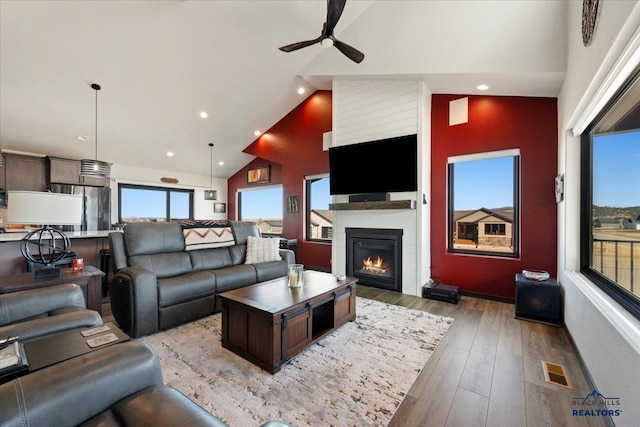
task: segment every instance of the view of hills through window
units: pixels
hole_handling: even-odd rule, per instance
[[[592,250],[591,267],[630,291],[640,296],[640,167],[640,130],[598,135],[593,136],[592,206]]]
[[[242,190],[239,193],[239,219],[243,221],[248,221],[256,223],[262,234],[266,236],[273,235],[281,235],[283,226],[283,190],[282,186],[276,186]]]

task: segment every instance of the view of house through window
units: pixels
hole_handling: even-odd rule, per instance
[[[123,223],[142,222],[161,222],[184,219],[193,219],[193,190],[147,186],[124,184],[119,184],[118,188],[119,194],[119,222]]]
[[[283,190],[281,185],[274,186],[244,189],[239,190],[238,197],[238,212],[239,220],[255,222],[263,235],[281,236],[283,225]]]
[[[582,215],[583,237],[581,256],[582,270],[615,299],[640,318],[640,167],[640,78],[636,77],[621,93],[598,120],[588,128],[583,136],[582,183],[583,211]]]
[[[450,252],[473,253],[482,253],[507,256],[518,256],[518,207],[519,149],[451,157],[449,161],[448,178],[449,178],[448,247]]]
[[[329,210],[329,205],[331,201],[331,197],[329,193],[329,176],[315,176],[305,178],[306,186],[306,228],[307,232],[306,237],[307,240],[325,241],[331,242],[332,238],[333,229],[332,226],[332,211]]]

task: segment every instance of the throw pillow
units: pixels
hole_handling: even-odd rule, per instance
[[[282,260],[282,259],[279,253],[279,238],[260,238],[251,236],[247,236],[247,251],[245,264],[249,264]]]
[[[184,220],[179,222],[182,226],[185,243],[185,250],[192,250],[208,248],[216,248],[220,247],[231,246],[235,244],[235,239],[232,227],[229,221],[225,220],[204,220],[200,221],[192,220]]]

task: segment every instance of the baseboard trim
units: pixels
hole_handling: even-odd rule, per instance
[[[569,339],[569,342],[576,356],[577,361],[581,368],[587,382],[590,390],[596,390],[597,388],[585,363],[575,342],[569,330],[565,327],[566,332]],[[609,427],[617,427],[609,415],[598,417]]]
[[[494,295],[480,293],[461,290],[461,295],[468,296],[476,298],[489,300],[507,303],[515,304],[515,298],[511,298],[498,296]]]

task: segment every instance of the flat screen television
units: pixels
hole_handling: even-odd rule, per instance
[[[417,134],[329,148],[330,178],[330,195],[417,191]]]

